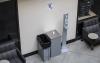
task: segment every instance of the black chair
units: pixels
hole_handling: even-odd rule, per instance
[[[0,53],[1,53],[15,49],[16,49],[16,41],[12,40],[8,40],[10,41],[5,41],[1,43],[0,44]]]
[[[7,60],[11,63],[25,63],[25,61],[21,54],[18,50],[19,49],[12,49],[14,50],[7,51],[3,53],[0,54],[0,60]]]
[[[24,58],[17,47],[16,46],[16,42],[18,41],[14,40],[10,40],[8,41],[4,41],[4,42],[0,44],[0,60],[7,60],[11,63],[26,63],[25,59]]]
[[[94,48],[94,46],[100,45],[100,28],[99,21],[97,20],[90,21],[92,20],[85,22],[83,24],[84,26],[82,32],[82,40],[85,41],[90,47],[92,51]],[[94,39],[90,39],[88,36],[89,33],[94,33],[98,35],[98,38],[93,40]]]

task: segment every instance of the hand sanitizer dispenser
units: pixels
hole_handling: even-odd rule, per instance
[[[62,40],[62,53],[68,52],[68,48],[66,47],[67,35],[68,23],[68,14],[64,14],[64,16],[63,27]]]
[[[62,40],[63,45],[66,45],[67,34],[68,24],[68,14],[64,14],[64,16],[63,27]]]

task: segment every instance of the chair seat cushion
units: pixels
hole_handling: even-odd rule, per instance
[[[96,33],[89,33],[88,35],[90,34],[90,37],[89,35],[88,38],[89,42],[88,40],[89,44],[91,44],[95,46],[100,44],[100,32],[96,32]]]
[[[90,39],[98,39],[99,37],[97,33],[89,33],[88,36]]]
[[[10,63],[10,61],[8,60],[0,60],[0,63]]]

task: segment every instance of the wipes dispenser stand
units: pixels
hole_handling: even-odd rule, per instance
[[[68,24],[68,14],[64,14],[64,16],[63,27],[62,40],[62,53],[68,52],[68,49],[66,45],[67,38],[67,34]]]

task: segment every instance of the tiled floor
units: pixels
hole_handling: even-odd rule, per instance
[[[67,46],[69,50],[69,52],[65,53],[60,54],[62,55],[57,56],[46,62],[44,63],[100,63],[100,46],[96,47],[95,48],[92,52],[87,45],[83,42],[82,42],[79,40],[75,42],[67,45]],[[34,55],[32,56],[31,56],[27,58],[26,57],[27,63],[43,63],[41,59],[38,55]]]

